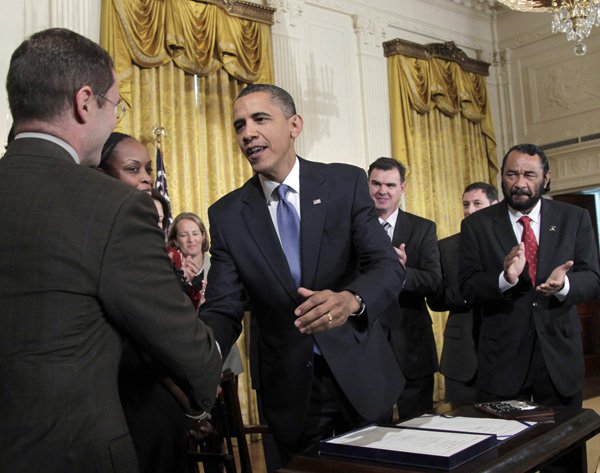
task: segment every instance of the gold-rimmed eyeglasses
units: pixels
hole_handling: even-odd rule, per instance
[[[116,102],[115,102],[105,96],[101,94],[96,93],[95,95],[113,105],[114,107],[115,116],[118,123],[122,118],[123,118],[125,114],[127,109],[123,102],[121,98]]]

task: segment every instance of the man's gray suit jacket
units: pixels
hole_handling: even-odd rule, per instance
[[[210,330],[198,321],[190,301],[179,288],[158,227],[156,211],[149,196],[95,170],[78,165],[65,149],[50,141],[34,138],[21,138],[14,141],[0,162],[0,361],[0,471],[25,473],[106,472],[137,472],[137,461],[118,395],[117,378],[123,333],[135,340],[144,351],[163,365],[189,395],[196,408],[208,411],[212,406],[221,370],[220,356]]]

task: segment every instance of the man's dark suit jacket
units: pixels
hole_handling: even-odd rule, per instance
[[[429,305],[434,311],[450,311],[444,333],[444,342],[440,362],[440,372],[447,377],[464,383],[473,379],[477,370],[477,355],[475,347],[476,334],[473,330],[478,330],[479,322],[474,323],[474,315],[460,291],[458,278],[459,272],[459,252],[460,234],[456,234],[439,241],[439,246],[444,286],[444,291],[439,298],[427,300]]]
[[[568,397],[581,391],[584,379],[584,364],[581,334],[582,328],[574,305],[598,297],[600,290],[600,275],[597,250],[589,215],[586,210],[564,203],[542,199],[536,286],[544,282],[555,268],[569,260],[574,260],[574,267],[569,271],[570,291],[562,303],[554,296],[546,296],[536,293],[525,267],[516,286],[501,294],[499,288],[499,276],[503,269],[504,256],[518,243],[511,225],[506,201],[479,211],[462,221],[460,247],[460,278],[462,291],[465,297],[481,314],[481,325],[478,349],[479,357],[478,386],[488,392],[502,396],[511,396],[519,391],[526,377],[534,338],[536,334],[551,379],[561,395]]]
[[[122,331],[138,342],[145,352],[161,362],[192,398],[192,402],[206,412],[211,409],[221,370],[220,356],[210,330],[198,321],[190,301],[180,290],[165,250],[162,233],[158,228],[156,211],[149,196],[95,170],[78,165],[63,148],[49,141],[35,138],[22,138],[14,141],[0,162],[0,375],[3,384],[0,390],[0,472],[137,472],[137,461],[118,395],[117,375],[121,351]]]
[[[426,298],[436,296],[442,289],[442,279],[435,223],[421,217],[399,210],[392,240],[393,247],[397,247],[404,243],[407,257],[404,287],[398,298],[387,307],[382,317],[381,323],[388,332],[397,359],[406,378],[411,379],[432,375],[438,370],[438,363],[436,346],[432,328],[432,321],[426,305]]]
[[[340,327],[310,336],[301,334],[294,324],[294,310],[301,302],[268,210],[259,180],[257,175],[209,208],[211,239],[211,267],[208,277],[206,300],[200,317],[212,328],[225,354],[240,332],[245,288],[260,329],[259,352],[259,371],[265,417],[276,438],[285,444],[291,445],[299,438],[309,405],[313,373],[313,346],[315,339],[338,383],[353,407],[367,420],[379,419],[389,412],[403,385],[402,375],[379,323],[378,316],[402,287],[403,271],[384,231],[377,219],[369,193],[365,173],[352,165],[315,163],[300,159],[300,173],[302,286],[312,290],[350,290],[360,295],[366,304],[367,313],[349,320]]]

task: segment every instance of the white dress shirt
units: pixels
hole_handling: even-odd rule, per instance
[[[266,199],[269,212],[279,238],[281,243],[281,238],[279,234],[277,219],[277,208],[279,200],[278,194],[276,190],[280,183],[268,179],[259,173],[259,179],[264,195]],[[289,186],[287,197],[288,202],[293,206],[301,219],[300,206],[300,183],[299,178],[300,166],[297,156],[293,167],[288,175],[281,184]]]
[[[397,207],[396,210],[386,219],[379,218],[379,222],[382,226],[386,223],[390,225],[386,228],[386,232],[387,232],[390,239],[391,240],[392,240],[395,228],[396,227],[399,210]]]
[[[514,233],[518,242],[521,242],[523,231],[523,225],[519,221],[520,218],[525,215],[531,219],[530,226],[532,229],[539,247],[539,245],[541,222],[541,207],[542,203],[540,199],[534,207],[528,214],[524,214],[508,206],[509,212],[509,216]],[[499,285],[501,292],[504,292],[517,284],[518,280],[513,284],[508,283],[504,276],[504,271],[501,271],[499,278]],[[558,293],[554,294],[560,301],[564,300],[569,291],[570,287],[568,277],[565,275],[565,282],[563,287]]]

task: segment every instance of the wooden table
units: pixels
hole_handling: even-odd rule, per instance
[[[555,422],[541,422],[534,427],[504,442],[497,447],[451,470],[454,473],[495,472],[517,473],[522,472],[534,472],[545,466],[558,461],[570,473],[587,473],[587,462],[585,452],[585,442],[600,432],[600,416],[590,409],[556,412]],[[445,470],[421,468],[323,455],[318,457],[300,456],[294,458],[289,465],[277,472],[281,473],[341,473],[440,472]],[[435,413],[471,417],[487,417],[469,405],[454,408],[450,405],[445,404],[436,409]]]

